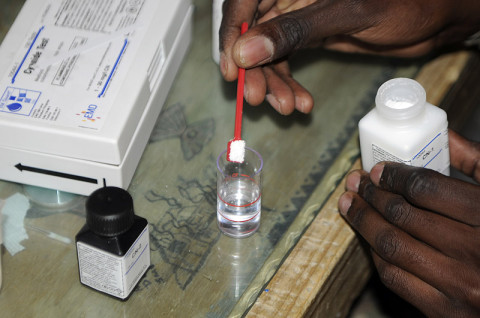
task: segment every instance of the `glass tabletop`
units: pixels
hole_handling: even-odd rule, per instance
[[[291,68],[295,78],[314,95],[315,108],[309,116],[297,112],[289,116],[281,116],[265,103],[257,107],[244,106],[243,139],[263,156],[264,162],[261,226],[258,232],[246,239],[234,239],[221,234],[216,225],[216,158],[233,136],[236,85],[223,80],[211,54],[211,1],[195,0],[193,39],[189,52],[178,73],[128,190],[133,197],[136,213],[149,221],[152,265],[128,300],[122,302],[87,288],[79,283],[74,237],[85,222],[85,197],[0,181],[0,198],[7,202],[23,202],[12,207],[25,210],[24,226],[28,235],[21,243],[25,249],[12,256],[3,250],[3,288],[0,294],[0,308],[13,316],[45,316],[120,317],[222,317],[244,313],[256,298],[350,166],[335,164],[340,160],[351,162],[358,157],[356,138],[358,120],[372,107],[377,89],[386,80],[397,76],[413,77],[422,63],[333,53],[320,50],[308,50],[293,56]],[[2,34],[6,32],[22,1],[2,1]],[[54,239],[52,233],[68,240]]]

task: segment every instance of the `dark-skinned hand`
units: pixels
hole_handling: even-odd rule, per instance
[[[407,166],[402,164],[389,162],[376,164],[369,174],[361,170],[352,171],[347,178],[346,185],[347,191],[339,198],[339,210],[346,220],[366,241],[371,247],[371,253],[380,277],[386,286],[416,307],[429,317],[480,317],[480,186],[443,175],[432,170]],[[449,139],[452,166],[480,182],[480,144],[468,141],[450,130]]]
[[[220,68],[224,78],[228,81],[234,81],[238,75],[238,67],[247,68],[244,97],[250,105],[258,105],[266,99],[280,114],[290,114],[294,109],[306,113],[311,112],[314,102],[312,96],[306,89],[293,79],[289,69],[288,59],[294,52],[304,48],[317,47],[346,52],[355,52],[404,57],[420,56],[444,45],[462,41],[480,29],[480,1],[476,0],[385,0],[225,0],[223,11],[223,18],[220,30]],[[240,36],[241,25],[245,20],[251,27],[244,35]]]

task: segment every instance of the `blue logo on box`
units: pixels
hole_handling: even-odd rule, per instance
[[[20,103],[13,103],[8,105],[7,104],[7,108],[12,112],[16,112],[20,110],[21,110],[22,106]]]
[[[42,92],[27,89],[23,89],[12,87],[7,87],[3,94],[2,98],[0,100],[0,111],[5,112],[13,113],[22,115],[29,116],[40,96]]]

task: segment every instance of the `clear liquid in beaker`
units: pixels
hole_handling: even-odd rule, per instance
[[[261,193],[259,185],[255,183],[252,179],[248,178],[239,177],[224,183],[218,188],[217,211],[217,219],[220,230],[225,234],[232,237],[239,238],[248,236],[254,233],[258,228],[260,224],[261,206]]]

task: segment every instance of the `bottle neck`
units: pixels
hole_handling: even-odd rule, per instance
[[[385,118],[391,121],[398,122],[398,123],[407,121],[410,122],[415,119],[420,117],[424,114],[425,110],[426,103],[409,104],[408,102],[399,101],[392,102],[391,100],[388,104],[380,106],[380,108],[377,104],[376,108],[380,115]]]
[[[375,100],[376,104],[376,108],[381,116],[394,121],[400,121],[411,120],[420,116],[425,111],[426,103],[426,92],[420,84],[413,80],[405,78],[397,78],[384,83],[379,89]]]

